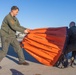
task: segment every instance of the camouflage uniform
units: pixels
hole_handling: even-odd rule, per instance
[[[9,45],[13,46],[13,47],[15,51],[18,55],[19,59],[19,62],[22,63],[25,61],[24,55],[19,43],[16,38],[16,34],[15,36],[17,30],[18,31],[24,33],[24,30],[27,29],[21,26],[20,25],[20,24],[16,17],[11,17],[13,16],[9,13],[4,19],[2,23],[1,30],[0,29],[1,35],[1,37],[2,41],[1,39],[2,43],[2,50],[0,50],[0,61],[5,57],[8,51],[8,49]]]

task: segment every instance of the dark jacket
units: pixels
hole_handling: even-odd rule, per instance
[[[75,44],[76,42],[76,26],[74,26],[70,28],[69,29],[68,33],[69,37],[69,44]]]

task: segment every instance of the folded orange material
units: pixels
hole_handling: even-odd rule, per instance
[[[25,36],[21,43],[21,47],[25,49],[23,50],[25,50],[40,62],[43,64],[50,66],[52,66],[56,63],[62,52],[65,44],[67,29],[67,27],[62,27],[58,28],[40,28],[32,30],[31,30],[29,34],[26,35],[28,36]]]

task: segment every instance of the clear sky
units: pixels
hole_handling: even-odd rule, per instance
[[[17,16],[18,20],[19,20],[21,25],[27,28],[33,29],[36,28],[51,27],[59,27],[68,26],[71,21],[75,21],[76,23],[76,0],[0,0],[0,26],[2,23],[2,21],[4,18],[10,11],[11,6],[15,5],[19,7],[20,10],[18,15]]]

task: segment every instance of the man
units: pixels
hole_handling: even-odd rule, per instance
[[[72,52],[72,57],[70,63],[71,67],[72,65],[73,64],[76,51],[76,29],[75,22],[71,22],[69,25],[70,28],[68,30],[68,36],[67,45],[64,52],[61,56],[57,64],[58,67],[60,64],[60,68],[63,68],[68,66],[68,61],[66,55],[67,53]]]
[[[69,25],[70,28],[68,30],[68,36],[69,38],[67,48],[67,52],[76,51],[76,29],[75,22],[71,22]]]
[[[8,48],[10,44],[14,49],[17,54],[18,54],[19,62],[20,65],[30,65],[26,62],[25,61],[25,60],[23,52],[18,41],[17,40],[15,35],[16,31],[18,31],[24,33],[28,33],[29,31],[30,30],[21,26],[20,25],[20,24],[17,18],[16,17],[17,13],[18,15],[19,9],[17,6],[13,6],[11,9],[10,13],[5,17],[2,23],[1,29],[1,33],[2,45],[2,50],[0,50],[0,61],[5,57],[8,51]]]
[[[69,25],[70,29],[69,27],[69,41],[68,46],[69,44],[68,49],[70,51],[72,51],[72,56],[70,64],[72,67],[72,65],[74,62],[75,57],[76,53],[75,49],[76,51],[76,29],[75,22],[71,22]]]
[[[71,44],[75,44],[76,42],[76,29],[75,22],[71,22],[69,25],[69,27],[70,27],[68,32],[69,38],[69,43]]]

